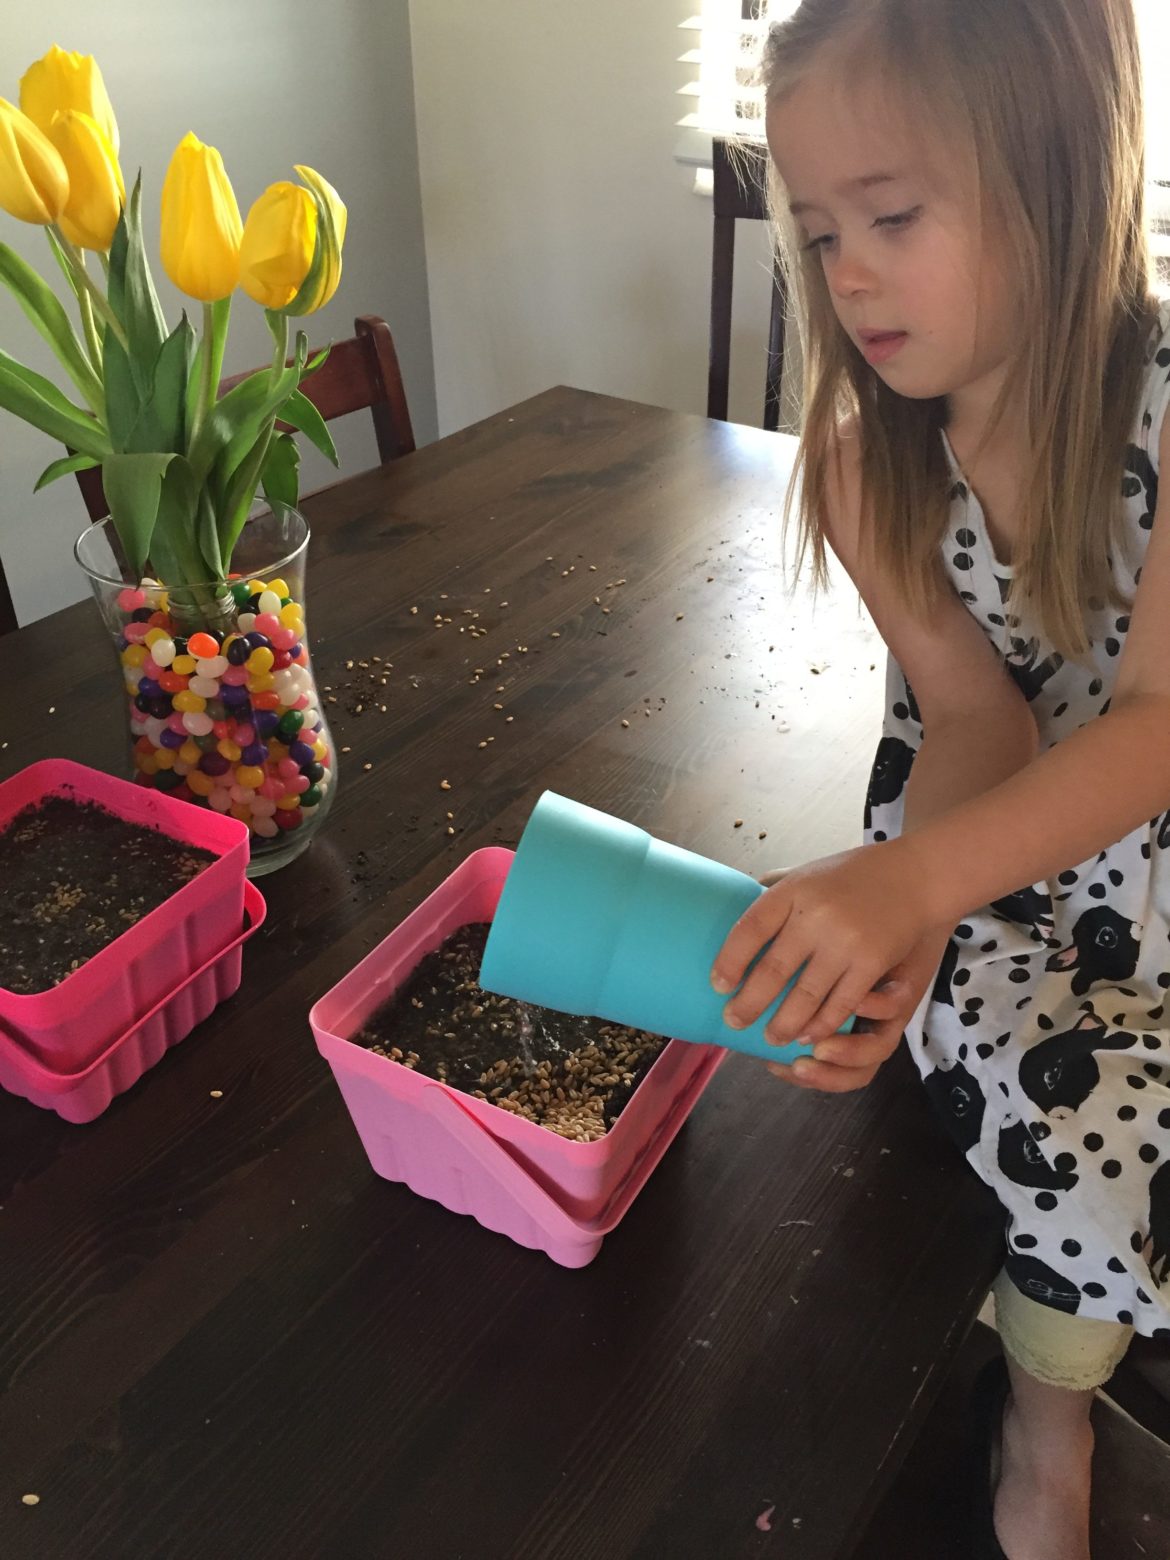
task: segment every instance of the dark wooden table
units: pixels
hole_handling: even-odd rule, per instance
[[[337,803],[323,835],[299,861],[262,882],[270,920],[247,948],[240,992],[95,1123],[73,1127],[19,1099],[0,1095],[0,1554],[11,1560],[381,1557],[391,1560],[659,1560],[847,1556],[926,1416],[995,1271],[999,1211],[936,1124],[907,1055],[899,1053],[867,1092],[837,1098],[788,1089],[747,1058],[729,1057],[651,1180],[591,1266],[572,1272],[374,1176],[305,1018],[310,1005],[476,847],[515,841],[546,786],[753,872],[857,844],[883,670],[853,596],[811,608],[783,587],[778,517],[794,442],[771,434],[560,387],[305,503],[312,523],[310,625],[319,680],[339,686],[346,658],[393,661],[386,713],[332,714],[344,755]],[[121,771],[125,745],[113,658],[87,602],[0,640],[0,670],[9,700],[0,773],[56,753]]]

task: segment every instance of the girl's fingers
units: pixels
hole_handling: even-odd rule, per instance
[[[879,987],[869,991],[854,1010],[858,1017],[879,1021],[891,1019],[900,1011],[905,1002],[906,988],[899,983],[889,990],[884,990]]]
[[[835,1035],[815,1043],[813,1054],[816,1061],[844,1069],[861,1068],[876,1068],[889,1059],[901,1037],[901,1027],[895,1023],[882,1025],[872,1031],[862,1031],[847,1035]]]
[[[767,1063],[768,1070],[782,1080],[798,1087],[818,1092],[841,1094],[859,1090],[869,1085],[878,1071],[878,1067],[847,1068],[819,1062],[805,1060],[798,1069],[781,1064]]]
[[[770,887],[783,879],[789,869],[780,868],[782,869],[774,869],[762,875],[758,880],[764,887]]]

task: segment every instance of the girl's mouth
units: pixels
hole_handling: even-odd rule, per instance
[[[861,349],[868,362],[875,364],[883,363],[893,357],[901,348],[909,337],[907,332],[862,332]]]

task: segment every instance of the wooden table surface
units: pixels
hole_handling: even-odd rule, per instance
[[[262,882],[269,922],[246,949],[241,991],[98,1120],[82,1127],[0,1094],[0,1554],[11,1560],[375,1557],[383,1560],[721,1560],[744,1556],[846,1557],[923,1421],[996,1270],[999,1210],[937,1125],[904,1049],[864,1092],[837,1098],[786,1088],[750,1059],[730,1056],[651,1179],[591,1266],[571,1272],[373,1174],[307,1022],[308,1007],[476,847],[515,843],[539,794],[548,787],[753,873],[860,844],[865,779],[879,727],[883,652],[848,589],[818,603],[786,593],[778,521],[794,440],[562,386],[310,500],[309,626],[319,682],[344,685],[346,658],[393,661],[386,712],[328,706],[344,756],[334,812],[308,854]],[[0,774],[57,754],[123,773],[125,741],[115,660],[88,602],[0,639],[0,671],[9,699]]]

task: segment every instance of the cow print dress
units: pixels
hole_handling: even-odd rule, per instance
[[[906,1029],[906,1038],[931,1099],[974,1169],[993,1189],[1006,1210],[1006,1272],[1023,1294],[1066,1313],[1129,1324],[1145,1336],[1170,1340],[1170,814],[1167,810],[1093,858],[978,909],[955,928],[935,980]],[[1130,620],[1109,607],[1089,614],[1093,671],[1064,660],[1017,618],[1005,618],[1011,568],[996,560],[982,512],[943,434],[953,482],[944,557],[950,580],[999,652],[1037,717],[1042,751],[1107,710]],[[1131,556],[1111,559],[1114,576],[1128,595],[1139,580],[1157,500],[1159,435],[1170,398],[1170,305],[1164,300],[1150,340],[1149,365],[1123,479]],[[891,654],[887,664],[885,717],[866,799],[864,833],[866,844],[901,834],[904,789],[924,731],[912,690]]]

